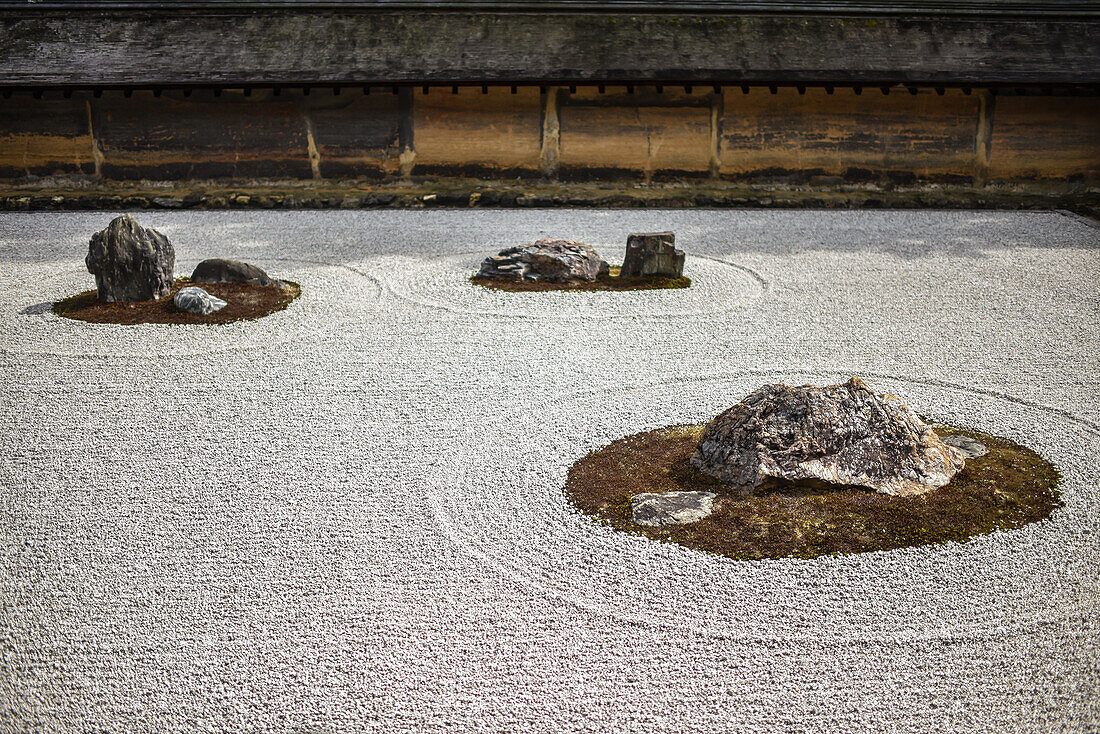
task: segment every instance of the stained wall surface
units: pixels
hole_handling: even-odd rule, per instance
[[[0,101],[0,178],[16,181],[51,175],[160,180],[228,178],[395,178],[412,175],[549,178],[568,180],[805,179],[813,177],[858,181],[998,182],[1055,180],[1100,181],[1100,97],[1016,94],[984,90],[882,89],[765,87],[608,87],[432,87],[314,89],[134,92],[15,94]]]

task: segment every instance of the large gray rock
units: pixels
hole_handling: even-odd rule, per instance
[[[861,379],[853,378],[844,384],[825,387],[773,384],[760,387],[735,406],[713,419],[705,428],[691,460],[696,467],[747,494],[793,482],[867,488],[888,495],[915,495],[942,487],[964,466],[964,453],[942,442],[935,432],[896,396],[875,394]]]
[[[201,261],[196,267],[191,276],[191,281],[207,283],[228,282],[248,284],[252,285],[281,287],[285,286],[284,282],[273,279],[262,269],[256,266],[239,261],[217,258]]]
[[[189,286],[180,289],[173,298],[173,302],[177,309],[201,315],[208,315],[219,310],[227,305],[226,301],[212,295],[200,288],[193,286]]]
[[[608,274],[609,266],[592,247],[580,242],[545,238],[529,244],[500,251],[498,255],[486,258],[475,277],[502,280],[521,281],[525,280],[558,283],[595,281],[599,276]]]
[[[682,276],[686,253],[674,247],[675,237],[673,232],[637,233],[628,235],[626,254],[620,273],[621,277],[667,277],[674,278]]]
[[[631,497],[632,521],[637,524],[660,527],[693,523],[703,519],[713,512],[714,493],[699,491],[672,491],[660,493],[642,493]]]
[[[155,230],[144,228],[128,215],[122,215],[111,221],[107,228],[93,235],[90,241],[86,262],[87,270],[95,276],[99,300],[104,302],[157,300],[170,294],[175,258],[173,246],[165,236]]]

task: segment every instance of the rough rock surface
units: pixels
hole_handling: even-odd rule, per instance
[[[685,253],[675,247],[675,237],[673,231],[659,233],[636,233],[628,235],[626,252],[620,275],[624,277],[682,277],[685,258]]]
[[[524,280],[561,283],[576,282],[590,282],[609,272],[609,266],[593,248],[581,242],[545,238],[526,245],[508,248],[484,260],[476,277],[503,280],[519,281]]]
[[[173,302],[177,309],[201,315],[207,315],[219,310],[227,305],[227,302],[215,296],[200,288],[193,286],[188,286],[179,290],[174,297]]]
[[[230,282],[264,286],[273,286],[280,287],[285,286],[282,282],[272,278],[262,269],[256,266],[239,261],[217,258],[201,261],[196,267],[191,276],[191,281],[208,283],[221,282]]]
[[[791,482],[820,482],[830,485],[862,487],[890,495],[916,495],[944,486],[964,465],[964,453],[940,440],[935,432],[896,396],[875,394],[861,379],[852,377],[846,384],[823,387],[774,384],[761,387],[707,424],[691,460],[697,468],[747,493]]]
[[[983,444],[975,439],[966,436],[958,435],[946,436],[940,438],[944,443],[961,451],[966,459],[977,458],[983,456],[988,453],[987,447]]]
[[[175,257],[174,248],[166,237],[156,230],[144,228],[128,215],[122,215],[111,221],[107,228],[93,235],[89,244],[89,250],[85,260],[88,271],[95,276],[99,300],[106,302],[155,300],[168,295],[171,289]]]
[[[632,521],[638,524],[657,527],[687,524],[701,520],[713,512],[714,493],[698,491],[673,491],[660,493],[642,493],[631,497]]]

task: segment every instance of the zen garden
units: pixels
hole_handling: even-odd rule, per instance
[[[865,2],[286,0],[0,0],[0,624],[0,734],[820,734],[1084,734],[1100,730],[1100,9],[1086,0]]]

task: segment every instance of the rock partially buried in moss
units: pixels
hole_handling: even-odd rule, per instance
[[[638,524],[655,527],[662,527],[694,523],[707,517],[713,512],[715,493],[700,491],[672,491],[657,493],[644,493],[631,496],[631,509],[632,521]]]
[[[191,276],[191,282],[207,283],[228,282],[262,286],[285,287],[283,282],[272,278],[262,269],[256,266],[239,261],[217,258],[212,258],[200,262],[196,267]]]
[[[480,279],[511,281],[531,281],[555,283],[593,282],[599,277],[610,272],[609,266],[593,248],[581,242],[545,238],[523,246],[508,248],[484,260],[479,271],[474,277]]]
[[[746,495],[795,484],[850,488],[857,487],[896,496],[919,495],[946,485],[964,465],[964,453],[946,443],[896,396],[874,393],[862,380],[853,377],[847,383],[824,387],[776,384],[763,386],[708,423],[690,460],[695,467]]]
[[[962,435],[942,436],[943,442],[960,450],[966,459],[978,458],[987,454],[988,450],[986,446],[975,439]]]
[[[156,300],[169,295],[172,287],[175,256],[172,244],[162,233],[150,228],[144,228],[128,215],[122,215],[111,221],[107,228],[92,236],[85,261],[88,271],[95,276],[98,298],[101,302],[142,301]]]
[[[203,289],[193,286],[189,286],[180,289],[173,298],[173,302],[178,310],[202,315],[208,315],[217,311],[228,305],[226,301],[212,295]]]

